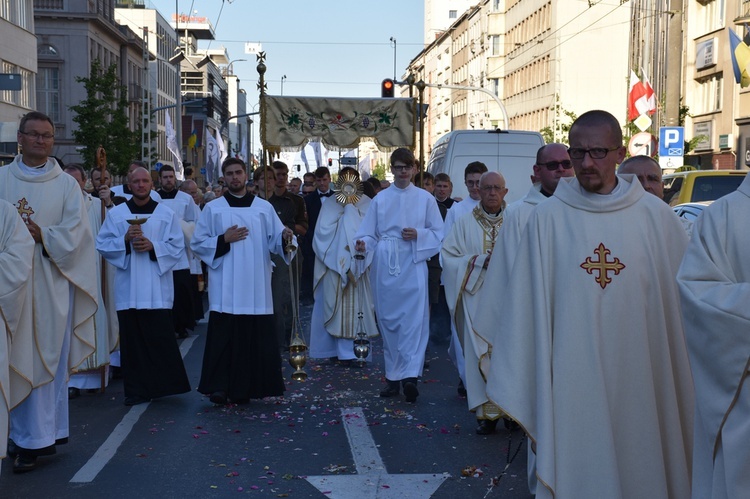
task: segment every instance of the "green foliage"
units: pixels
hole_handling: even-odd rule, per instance
[[[572,124],[577,118],[577,114],[571,111],[564,109],[560,103],[559,95],[555,95],[555,103],[552,111],[555,117],[555,122],[553,126],[548,126],[541,129],[540,132],[546,144],[557,142],[567,143],[568,133]]]
[[[370,175],[375,177],[380,180],[384,180],[388,169],[387,165],[382,161],[378,161],[374,167],[373,167]]]
[[[116,65],[112,65],[104,71],[98,59],[93,61],[89,77],[77,77],[76,81],[83,84],[87,94],[86,98],[70,108],[76,115],[72,120],[79,125],[73,134],[77,143],[84,147],[81,152],[86,167],[92,167],[96,164],[95,159],[96,150],[100,146],[105,148],[110,168],[113,174],[120,175],[125,173],[131,160],[141,157],[141,127],[131,131],[128,116],[128,106],[127,91],[118,78]]]

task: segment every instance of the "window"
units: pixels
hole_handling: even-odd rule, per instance
[[[695,85],[694,102],[690,110],[696,114],[701,114],[720,111],[722,106],[721,96],[722,92],[722,74],[717,74],[709,77],[696,80]]]
[[[492,0],[491,7],[491,11],[494,12],[499,12],[500,10],[500,0]]]
[[[495,95],[498,96],[500,95],[499,90],[500,86],[499,85],[499,79],[497,78],[493,78],[489,80],[489,84],[491,92]]]
[[[456,19],[457,17],[457,10],[449,10],[449,19]]]
[[[501,55],[500,48],[500,36],[498,35],[492,35],[490,39],[491,51],[491,55],[496,56]]]
[[[699,34],[703,34],[720,29],[724,28],[725,8],[725,4],[726,0],[704,0],[696,3],[696,17],[695,15],[696,31]]]
[[[39,67],[37,75],[37,109],[46,114],[56,123],[60,122],[60,88],[59,69],[56,67]]]

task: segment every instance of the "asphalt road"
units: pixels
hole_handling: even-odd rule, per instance
[[[58,447],[57,455],[40,459],[38,469],[25,475],[13,475],[11,460],[4,460],[0,477],[0,498],[146,498],[281,497],[300,498],[349,497],[450,498],[530,498],[526,484],[526,443],[520,432],[508,433],[500,424],[494,436],[475,435],[475,420],[456,391],[457,375],[447,356],[446,347],[430,345],[430,364],[419,384],[420,396],[416,404],[406,403],[403,398],[383,399],[377,395],[383,384],[382,342],[373,340],[373,363],[363,368],[347,367],[325,360],[307,360],[308,381],[291,381],[292,369],[285,360],[286,396],[252,402],[247,405],[215,406],[197,392],[169,397],[131,408],[123,406],[122,380],[113,380],[104,394],[84,394],[70,402],[70,444]],[[193,387],[198,384],[206,327],[201,323],[191,337],[182,341],[185,364]],[[302,322],[305,327],[312,307],[302,307]],[[507,459],[519,451],[504,475]],[[492,479],[502,477],[492,486]]]

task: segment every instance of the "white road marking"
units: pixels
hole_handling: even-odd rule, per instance
[[[127,412],[121,421],[106,440],[88,461],[74,476],[69,483],[91,483],[101,471],[115,455],[118,449],[131,432],[133,427],[138,421],[150,404],[150,402],[134,406]],[[192,335],[183,340],[180,345],[180,352],[183,359],[189,351],[197,337],[196,335]]]
[[[370,431],[362,408],[341,408],[343,423],[351,449],[357,475],[338,475],[308,476],[307,481],[328,497],[348,499],[352,497],[369,498],[409,498],[420,499],[429,498],[450,475],[446,473],[438,474],[406,474],[388,475]]]

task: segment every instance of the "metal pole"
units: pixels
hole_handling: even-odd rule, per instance
[[[492,97],[499,106],[506,129],[510,128],[509,119],[505,108],[499,97],[489,90],[481,87],[477,87],[457,85],[434,84],[424,83],[425,87],[431,87],[440,89],[442,88],[464,90],[483,92]]]
[[[397,55],[397,42],[396,38],[390,36],[390,40],[393,44],[394,54],[394,69],[393,73],[394,73],[393,79],[396,80],[397,78],[396,63],[397,65],[396,53]]]
[[[682,0],[671,0],[668,25],[667,44],[668,49],[667,56],[667,72],[665,108],[665,120],[667,126],[677,126],[679,123],[679,113],[681,89],[681,76],[683,49],[682,28],[683,6]]]
[[[423,187],[423,173],[425,169],[424,158],[424,123],[423,114],[424,92],[426,85],[424,81],[420,79],[416,84],[419,94],[419,109],[418,107],[420,130],[420,151],[419,155],[420,167],[420,187]]]
[[[175,115],[174,125],[177,145],[179,153],[182,157],[182,123],[181,114],[182,110],[181,93],[181,60],[176,63],[175,99],[177,111]],[[182,50],[180,41],[179,28],[179,15],[178,0],[175,0],[175,32],[178,48]]]
[[[280,91],[280,95],[283,96],[283,92],[284,80],[288,77],[285,75],[284,74],[281,78],[281,84]]]

